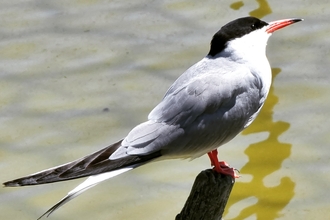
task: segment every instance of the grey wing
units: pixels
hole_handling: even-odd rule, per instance
[[[195,79],[183,86],[166,95],[160,104],[155,107],[149,115],[149,120],[152,120],[169,124],[176,124],[185,127],[193,122],[196,118],[205,113],[210,113],[216,111],[222,106],[226,105],[229,100],[230,102],[234,92],[230,86],[223,83],[216,76],[212,76],[199,77]]]
[[[182,85],[175,88],[171,88],[166,94],[162,101],[155,107],[149,115],[149,121],[141,124],[133,129],[123,141],[121,151],[115,152],[110,159],[123,157],[127,154],[134,155],[140,155],[149,154],[153,152],[160,151],[164,154],[170,154],[181,155],[186,158],[197,153],[195,151],[201,151],[201,154],[206,152],[215,146],[227,141],[239,133],[250,120],[253,114],[258,112],[262,104],[260,101],[261,82],[255,78],[247,71],[240,73],[232,73],[232,76],[212,74],[194,77],[189,81]],[[246,76],[240,79],[236,77]],[[228,132],[229,127],[232,132]],[[240,120],[235,123],[236,119]]]

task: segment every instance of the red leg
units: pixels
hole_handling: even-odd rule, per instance
[[[234,168],[229,167],[229,165],[224,161],[218,161],[218,157],[217,156],[218,154],[217,149],[207,153],[211,161],[211,165],[214,166],[214,170],[219,173],[226,175],[229,175],[233,177],[233,178],[237,178],[240,176],[238,175],[237,175]]]

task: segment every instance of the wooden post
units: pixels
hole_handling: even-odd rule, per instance
[[[189,196],[181,212],[176,216],[175,220],[221,220],[226,204],[235,181],[231,176],[223,175],[216,172],[210,169],[200,172],[196,178]]]

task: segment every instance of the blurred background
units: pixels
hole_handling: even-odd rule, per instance
[[[241,171],[241,178],[237,179],[230,197],[224,218],[257,220],[327,219],[330,215],[330,186],[329,109],[330,105],[329,64],[330,1],[285,1],[281,0],[251,1],[144,0],[132,2],[115,0],[37,1],[0,1],[0,181],[3,182],[80,158],[124,137],[134,126],[146,120],[148,113],[161,99],[169,86],[188,68],[207,54],[212,36],[226,23],[236,18],[250,15],[269,21],[293,17],[304,18],[304,21],[274,33],[268,42],[267,55],[273,70],[273,86],[263,110],[256,121],[245,131],[235,139],[219,149],[219,157]],[[48,219],[173,219],[182,208],[197,174],[211,165],[206,155],[193,161],[183,160],[162,161],[145,166],[107,181],[86,192],[51,215]],[[36,219],[83,180],[78,180],[32,187],[0,189],[0,219]]]

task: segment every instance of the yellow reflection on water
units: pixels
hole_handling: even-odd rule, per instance
[[[259,5],[260,6],[256,9],[250,12],[249,15],[259,18],[261,18],[267,15],[272,13],[272,11],[269,5],[267,0],[256,0]],[[243,5],[244,7],[244,2],[242,1],[238,1],[231,4],[230,7],[231,8],[235,10],[239,10]]]
[[[260,7],[254,10],[249,13],[250,15],[256,17],[261,18],[267,15],[272,13],[272,11],[269,5],[267,0],[255,0],[258,2],[259,6]]]
[[[272,116],[274,107],[278,102],[278,98],[274,93],[274,88],[271,87],[268,97],[262,110],[252,125],[241,134],[246,135],[261,132],[268,132],[269,134],[268,138],[260,142],[252,144],[245,150],[245,153],[249,159],[248,163],[241,169],[241,176],[250,175],[254,178],[249,182],[236,182],[227,205],[226,211],[230,210],[230,207],[246,199],[253,198],[257,200],[255,203],[241,210],[241,212],[233,219],[238,220],[244,219],[250,216],[255,216],[261,220],[267,219],[268,220],[274,219],[279,216],[281,211],[290,201],[294,195],[294,191],[295,183],[288,177],[283,177],[278,185],[269,187],[265,186],[263,181],[265,177],[280,169],[283,161],[290,156],[292,144],[279,142],[278,137],[290,127],[289,123],[281,121],[274,122]],[[277,68],[272,68],[273,80],[280,71],[281,70]]]
[[[239,2],[235,2],[230,5],[231,8],[235,10],[239,10],[244,4],[243,1],[237,1]]]

